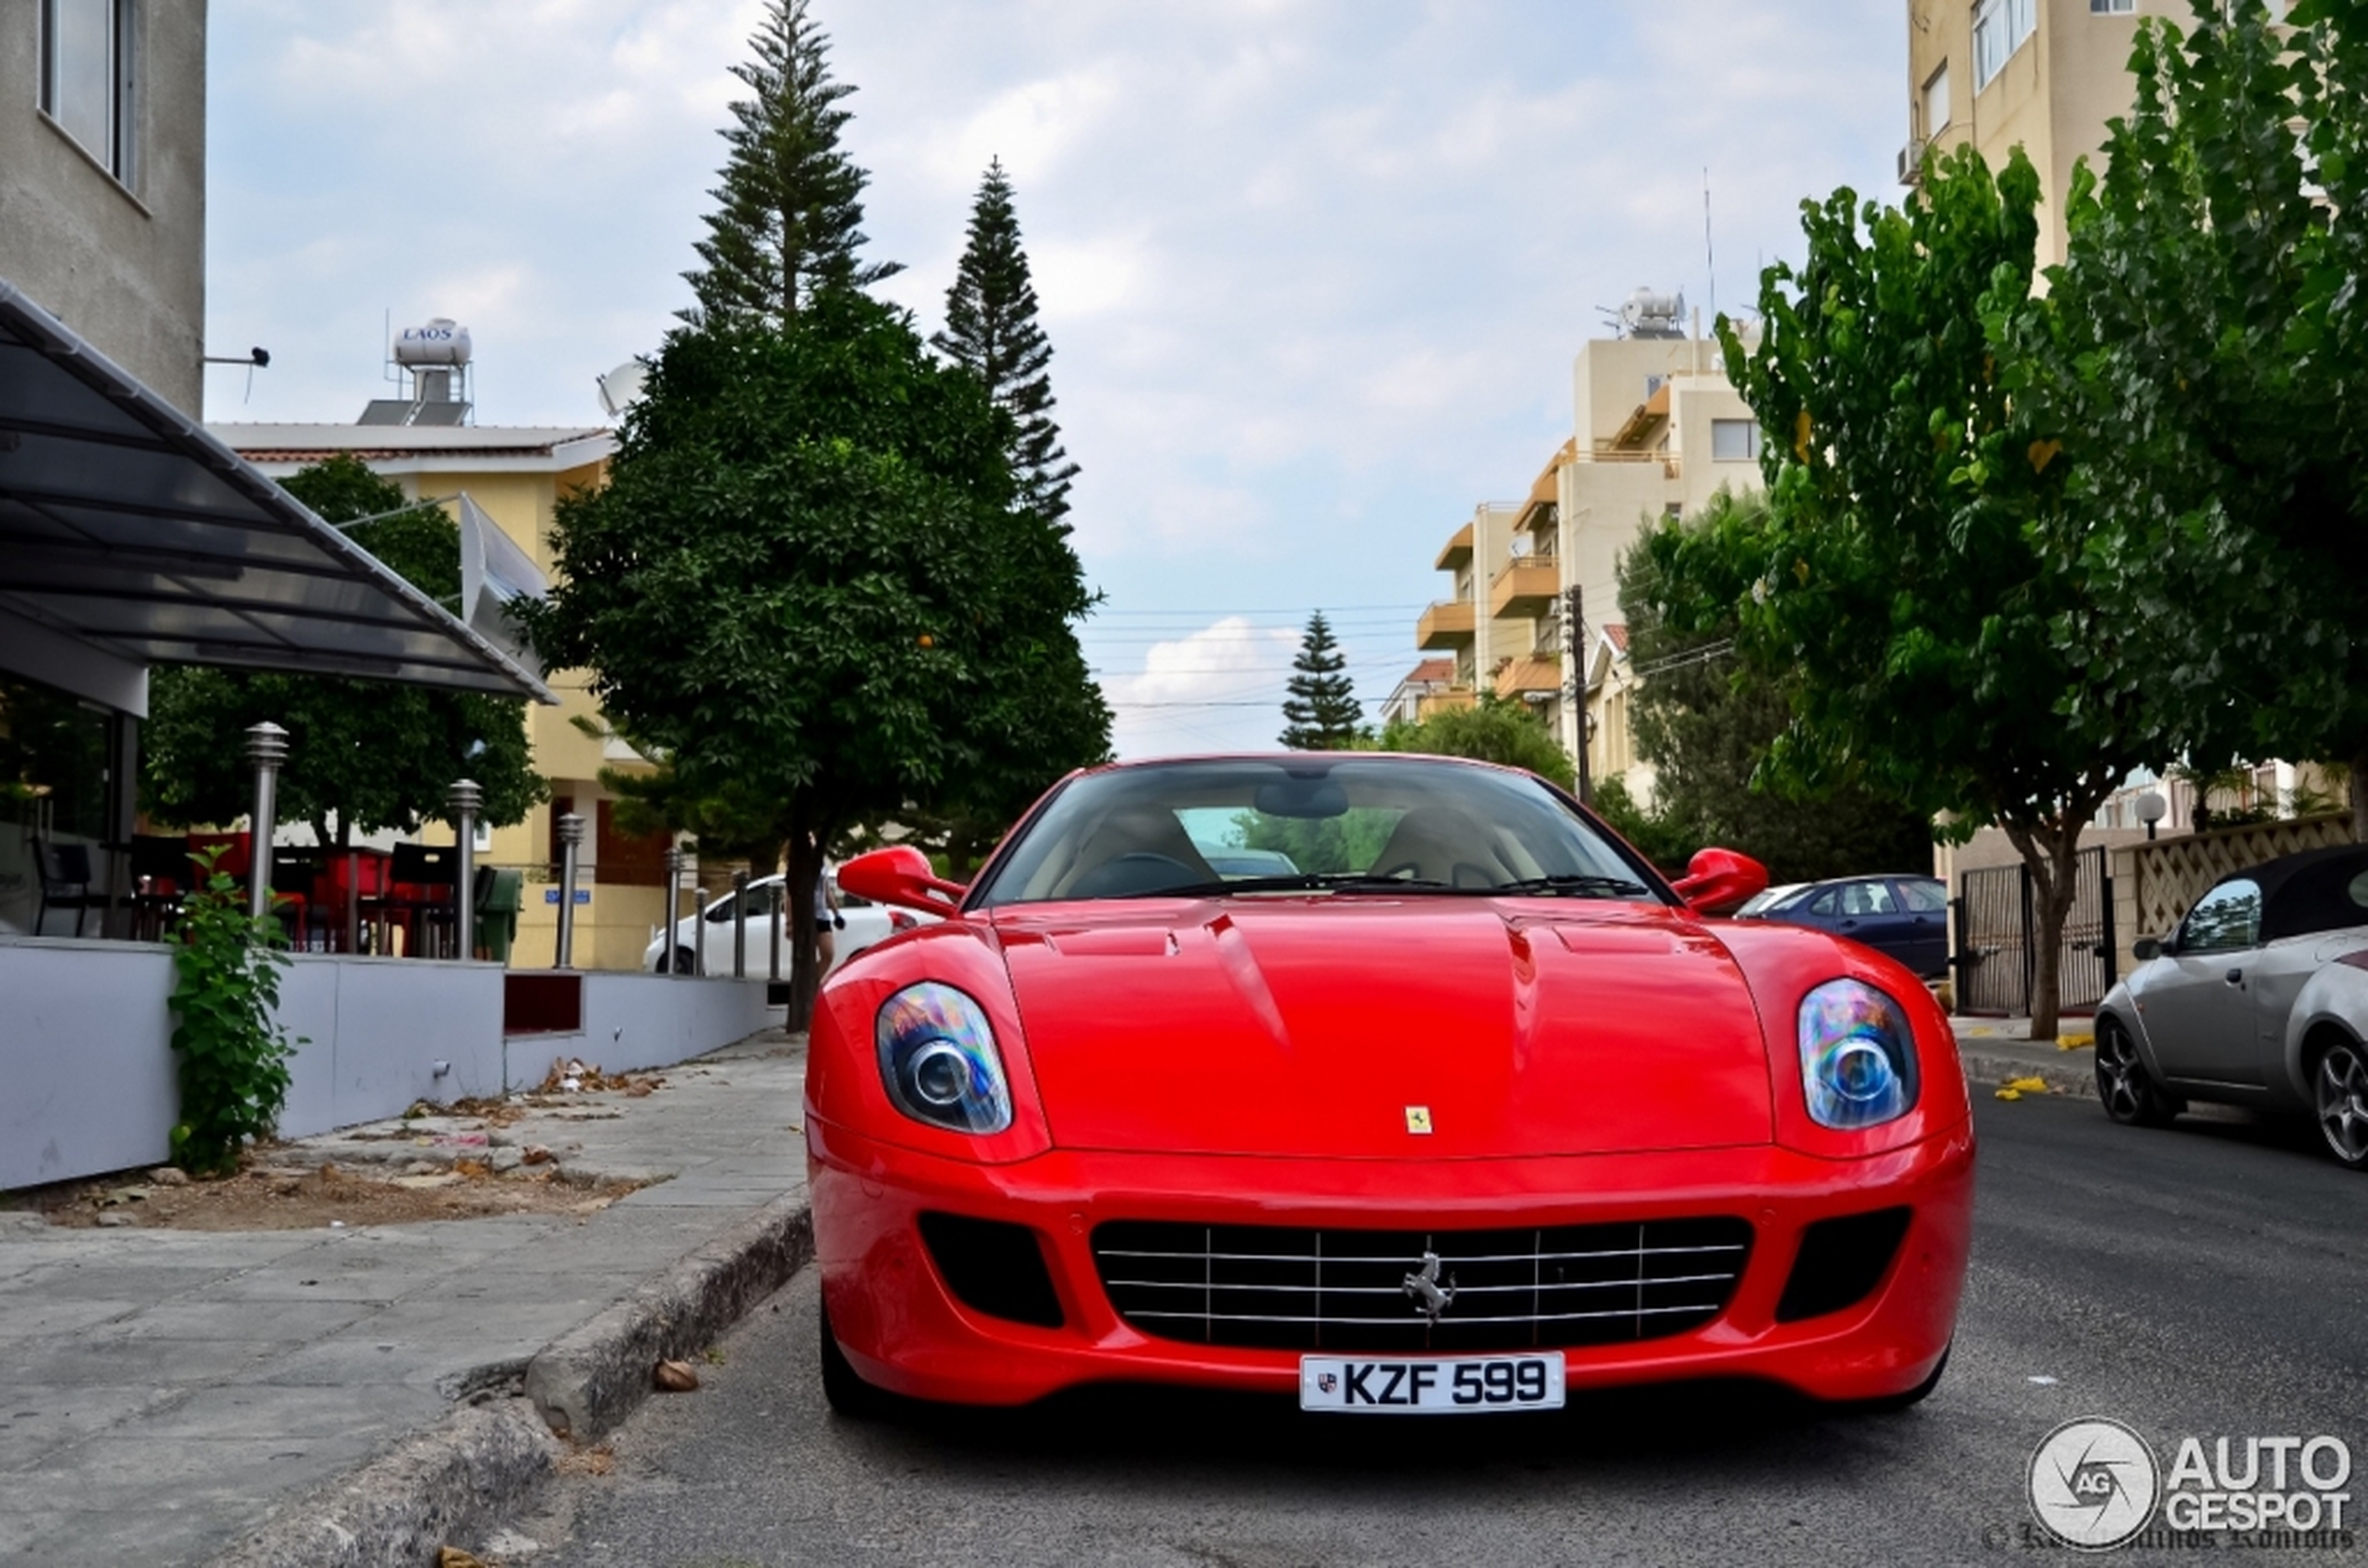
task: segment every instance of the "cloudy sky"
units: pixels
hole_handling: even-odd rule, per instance
[[[1886,199],[1906,121],[1906,16],[1891,0],[812,0],[855,115],[847,143],[867,171],[870,254],[908,268],[881,289],[935,330],[980,171],[998,154],[1011,172],[1044,309],[1067,448],[1084,468],[1074,497],[1080,553],[1106,601],[1082,635],[1117,710],[1122,753],[1270,743],[1297,630],[1315,607],[1331,615],[1370,705],[1414,662],[1413,618],[1447,586],[1429,563],[1479,501],[1519,496],[1570,428],[1570,360],[1608,307],[1647,283],[1711,304],[1702,187],[1711,186],[1718,307],[1747,304],[1759,261],[1797,253],[1797,202],[1843,184]],[[351,420],[379,389],[383,326],[448,314],[473,330],[480,423],[599,423],[594,376],[654,347],[683,303],[735,79],[763,0],[212,0],[209,351],[271,351],[268,372],[210,371],[209,419]]]

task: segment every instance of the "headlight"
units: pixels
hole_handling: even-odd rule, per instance
[[[1882,991],[1856,980],[1839,979],[1818,985],[1804,997],[1797,1015],[1800,1066],[1810,1117],[1819,1124],[1836,1129],[1858,1129],[1880,1124],[1904,1115],[1916,1104],[1919,1083],[1918,1064],[1912,1030],[1900,1005]]]
[[[973,1135],[1000,1133],[1011,1126],[1013,1112],[1003,1069],[984,1011],[971,997],[948,985],[923,982],[898,992],[882,1005],[874,1025],[879,1065],[888,1094],[902,1112],[923,1122]]]

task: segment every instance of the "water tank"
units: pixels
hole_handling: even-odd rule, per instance
[[[396,364],[407,367],[459,366],[469,364],[471,356],[471,340],[468,329],[447,318],[435,318],[420,326],[406,326],[397,334],[392,350]]]
[[[1628,337],[1644,338],[1671,338],[1683,337],[1684,299],[1682,294],[1666,294],[1641,287],[1633,292],[1618,311],[1619,323]]]

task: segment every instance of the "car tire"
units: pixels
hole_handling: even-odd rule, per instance
[[[1874,1413],[1894,1412],[1907,1410],[1921,1402],[1936,1389],[1946,1372],[1953,1349],[1953,1339],[1928,1376],[1913,1388],[1895,1395],[1883,1396],[1860,1402],[1859,1409]]]
[[[2368,1052],[2357,1042],[2344,1040],[2332,1045],[2319,1054],[2311,1071],[2314,1118],[2333,1157],[2352,1170],[2368,1170]]]
[[[2128,1031],[2108,1015],[2097,1019],[2094,1051],[2098,1094],[2109,1117],[2118,1123],[2142,1127],[2167,1127],[2184,1105],[2162,1090],[2147,1069]]]
[[[695,954],[691,948],[684,946],[675,949],[670,972],[675,973],[695,975],[699,972]]]
[[[835,1338],[825,1305],[818,1309],[819,1376],[826,1400],[837,1416],[859,1421],[876,1420],[892,1412],[897,1396],[863,1380],[849,1362]]]

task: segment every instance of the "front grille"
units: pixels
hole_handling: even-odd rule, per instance
[[[1724,1311],[1748,1259],[1753,1230],[1740,1217],[1708,1217],[1535,1229],[1440,1231],[1333,1230],[1122,1221],[1097,1226],[1091,1240],[1104,1287],[1119,1314],[1142,1333],[1197,1343],[1250,1348],[1393,1352],[1564,1348],[1664,1338],[1700,1327]],[[1426,1253],[1439,1259],[1434,1283],[1454,1294],[1434,1323],[1407,1282],[1423,1271]]]

